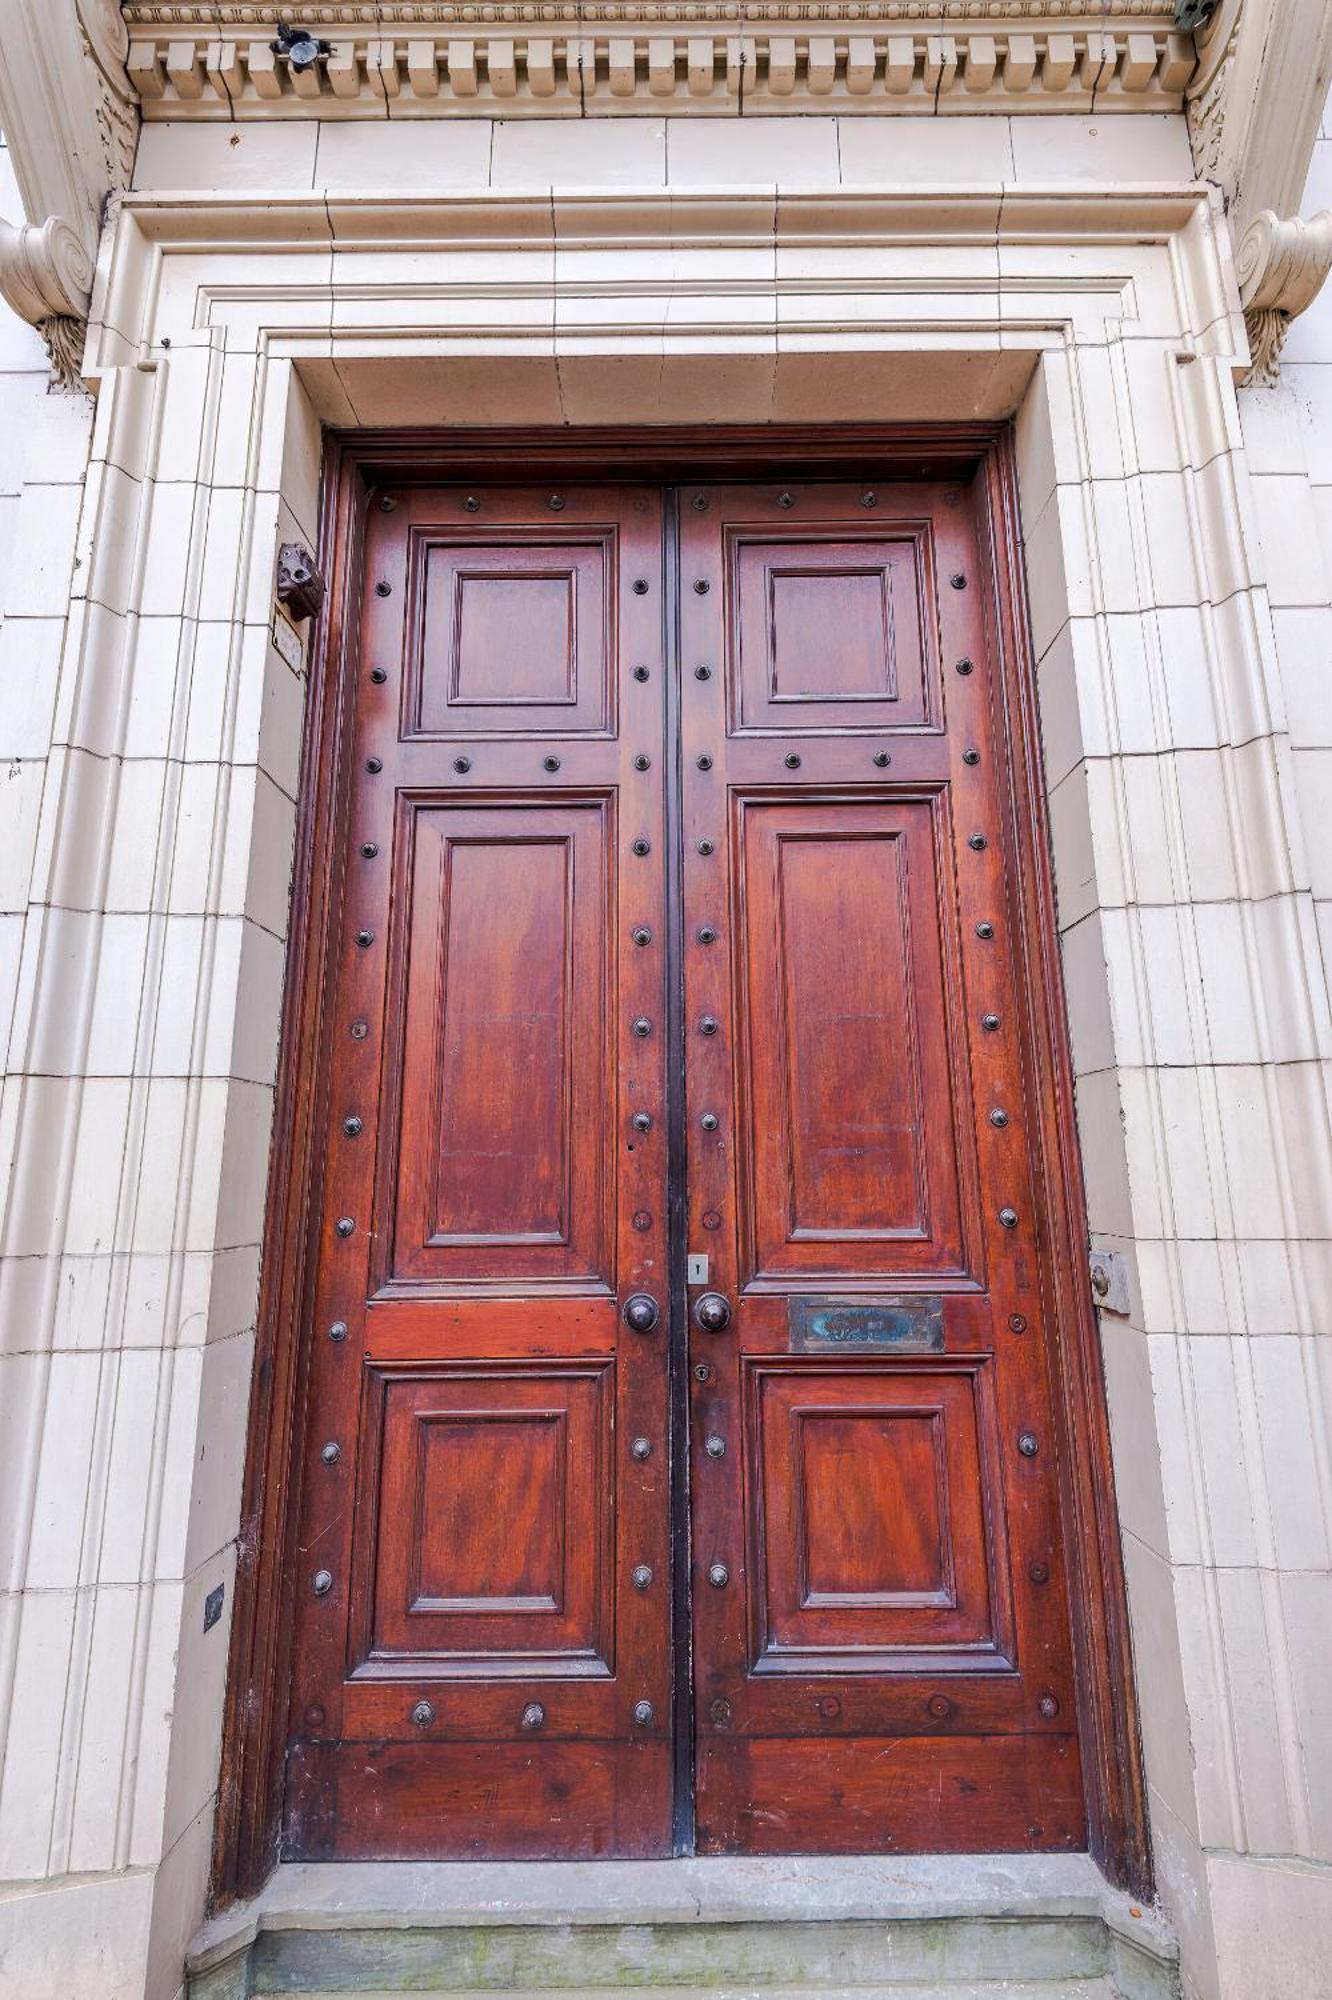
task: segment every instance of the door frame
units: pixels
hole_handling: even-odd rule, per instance
[[[1098,1323],[1085,1273],[1088,1237],[1058,941],[1011,423],[960,425],[717,426],[326,433],[320,502],[319,567],[330,584],[311,647],[273,1130],[213,1858],[213,1907],[256,1892],[277,1861],[295,1565],[296,1431],[311,1350],[305,1312],[321,1111],[316,1060],[328,987],[334,856],[345,797],[344,718],[358,644],[363,491],[379,482],[630,479],[646,484],[724,478],[974,476],[990,642],[999,668],[997,725],[1009,759],[1011,823],[1005,830],[1024,922],[1017,946],[1021,1003],[1030,1015],[1035,1173],[1050,1239],[1053,1400],[1090,1851],[1111,1882],[1146,1897],[1152,1887],[1144,1772]]]

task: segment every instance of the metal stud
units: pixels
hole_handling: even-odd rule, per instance
[[[379,774],[383,768],[382,759],[376,756],[372,756],[366,760],[366,769],[370,774],[375,775]]]
[[[632,676],[635,681],[641,683],[647,682],[650,677],[650,669],[645,665],[636,665],[632,671]]]
[[[556,493],[550,496],[548,503],[549,508],[553,511],[562,511],[566,504],[564,496]]]
[[[654,1712],[653,1705],[648,1700],[640,1700],[635,1705],[633,1711],[633,1718],[636,1724],[645,1728],[651,1726],[654,1720]]]
[[[466,756],[459,756],[454,761],[453,767],[455,772],[460,775],[464,775],[472,769],[471,759]]]
[[[631,1578],[634,1588],[640,1592],[646,1592],[651,1586],[653,1579],[653,1572],[650,1566],[641,1563],[633,1569]]]
[[[707,1579],[710,1586],[716,1589],[724,1589],[730,1581],[730,1573],[728,1568],[724,1563],[715,1562],[708,1567]]]
[[[362,1041],[367,1038],[369,1031],[369,1024],[364,1018],[358,1017],[351,1022],[349,1031],[351,1038],[357,1041]]]
[[[954,1711],[954,1704],[945,1696],[941,1694],[935,1694],[929,1698],[926,1704],[927,1712],[931,1717],[941,1720],[950,1716]]]
[[[630,1448],[631,1456],[635,1461],[644,1462],[652,1455],[652,1444],[648,1438],[640,1436],[632,1440]]]
[[[714,1036],[718,1033],[720,1025],[719,1021],[715,1016],[705,1015],[700,1019],[699,1026],[700,1032],[705,1036],[709,1037]]]
[[[705,754],[698,756],[697,763],[698,769],[705,772],[710,770],[713,766],[713,760],[710,755]]]
[[[785,767],[792,770],[797,769],[801,767],[802,760],[799,754],[793,752],[787,754],[784,760]]]
[[[1028,1568],[1028,1575],[1031,1582],[1039,1586],[1048,1582],[1050,1574],[1049,1566],[1045,1563],[1040,1561],[1033,1561]]]
[[[534,1731],[542,1727],[546,1719],[544,1707],[539,1703],[533,1702],[524,1707],[521,1717],[521,1725],[525,1730]]]
[[[1040,1446],[1035,1434],[1029,1431],[1023,1431],[1018,1435],[1017,1446],[1020,1454],[1029,1458],[1036,1456]]]
[[[706,838],[697,842],[697,852],[704,857],[711,856],[715,851],[715,841]]]
[[[967,587],[967,577],[961,572],[954,572],[950,577],[950,584],[953,589],[959,591]]]
[[[719,1126],[719,1117],[713,1112],[705,1112],[700,1119],[701,1128],[706,1132],[715,1132]]]
[[[1052,1694],[1046,1693],[1039,1698],[1037,1705],[1040,1715],[1046,1719],[1054,1719],[1060,1712],[1060,1704],[1057,1698]]]
[[[543,761],[543,768],[549,773],[557,772],[561,767],[561,760],[556,756],[551,755],[546,757]]]
[[[955,671],[962,676],[968,676],[974,671],[972,659],[964,657],[955,662]]]
[[[708,1363],[696,1363],[693,1368],[692,1373],[695,1381],[701,1385],[708,1383],[712,1379],[713,1369]]]
[[[1008,1324],[1010,1329],[1017,1334],[1022,1334],[1027,1330],[1028,1324],[1027,1318],[1022,1313],[1015,1313],[1009,1316]]]
[[[969,847],[974,851],[979,852],[984,851],[988,845],[987,837],[980,833],[973,833],[968,840]]]
[[[370,678],[373,684],[382,685],[387,681],[388,677],[387,671],[379,666],[371,670],[370,674]]]
[[[648,926],[637,926],[632,933],[632,939],[635,946],[642,948],[650,944],[653,934]]]
[[[710,1434],[705,1441],[705,1452],[711,1459],[718,1460],[725,1456],[727,1448],[725,1439],[717,1434]]]
[[[641,596],[646,595],[650,587],[648,579],[644,578],[639,578],[634,580],[633,586],[632,586],[634,594]]]
[[[633,763],[634,769],[639,772],[645,772],[650,768],[651,760],[645,753],[634,756]]]
[[[1009,1115],[1003,1108],[995,1107],[988,1114],[991,1125],[1001,1129],[1009,1124]]]
[[[717,941],[718,931],[711,925],[705,925],[699,928],[697,935],[698,942],[706,947]]]
[[[360,949],[367,949],[374,943],[374,933],[366,928],[356,932],[355,942]]]
[[[397,504],[396,498],[387,494],[382,496],[379,501],[379,505],[380,511],[387,513],[395,511]]]
[[[871,490],[867,490],[860,496],[860,504],[868,510],[878,505],[878,494]]]
[[[643,837],[639,837],[632,842],[632,851],[636,857],[643,858],[651,852],[651,845],[649,840]]]
[[[380,579],[375,586],[376,594],[382,598],[386,598],[391,595],[392,586],[386,579]]]
[[[695,511],[706,511],[710,504],[709,495],[698,493],[693,496],[691,504]]]
[[[885,750],[880,750],[874,754],[872,761],[877,768],[885,770],[891,763],[891,754]]]
[[[435,1712],[431,1704],[425,1700],[420,1700],[413,1707],[411,1711],[411,1719],[414,1725],[422,1730],[427,1728],[434,1722]]]
[[[481,502],[477,496],[470,494],[463,499],[464,510],[474,514],[480,510]]]
[[[1019,1218],[1016,1211],[1010,1207],[1003,1207],[998,1213],[998,1219],[1002,1227],[1010,1230],[1017,1227]]]
[[[969,766],[977,766],[980,762],[980,751],[972,747],[968,747],[963,753],[963,763]]]
[[[710,589],[710,582],[706,579],[701,578],[696,580],[693,587],[696,594],[700,595],[707,595]]]
[[[344,1119],[342,1128],[345,1135],[352,1138],[359,1136],[363,1129],[363,1121],[359,1116],[351,1115]]]
[[[360,851],[362,858],[373,859],[378,855],[379,851],[378,843],[371,841],[361,843]]]
[[[333,1585],[333,1578],[331,1572],[326,1569],[320,1569],[314,1573],[312,1580],[313,1593],[318,1597],[326,1596],[331,1590]]]
[[[329,1440],[322,1446],[320,1454],[322,1463],[330,1466],[337,1463],[341,1455],[341,1447],[335,1440]]]
[[[794,496],[789,492],[782,492],[778,497],[777,504],[784,509],[790,509],[794,504]]]
[[[641,1133],[645,1133],[650,1130],[653,1122],[650,1113],[642,1110],[633,1114],[631,1123],[634,1130]]]
[[[329,1325],[328,1336],[333,1343],[344,1343],[348,1337],[349,1329],[346,1322],[338,1320]]]
[[[344,1216],[338,1219],[335,1226],[336,1234],[343,1239],[349,1238],[355,1231],[355,1222],[353,1218]]]
[[[1001,1024],[1000,1017],[995,1013],[987,1013],[981,1016],[981,1026],[987,1032],[994,1032],[998,1030]]]
[[[646,1017],[637,1017],[633,1023],[633,1034],[640,1038],[646,1038],[651,1034],[652,1028],[651,1021]]]
[[[638,1233],[645,1233],[651,1228],[653,1219],[651,1213],[645,1210],[634,1211],[632,1218],[632,1226]]]
[[[978,938],[984,941],[992,940],[995,934],[994,924],[986,919],[975,925],[975,933]]]
[[[695,667],[694,672],[695,677],[698,681],[703,682],[710,680],[712,671],[709,665],[701,663]]]

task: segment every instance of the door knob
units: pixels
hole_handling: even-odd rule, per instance
[[[641,1334],[651,1333],[658,1324],[660,1313],[656,1301],[646,1294],[635,1294],[627,1300],[623,1309],[623,1317],[626,1324],[631,1330]]]
[[[732,1316],[730,1304],[721,1294],[709,1292],[701,1296],[695,1306],[695,1317],[699,1326],[709,1332],[717,1333],[723,1331],[730,1323]]]

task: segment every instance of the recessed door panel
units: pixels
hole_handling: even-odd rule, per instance
[[[412,803],[403,836],[411,879],[397,936],[405,994],[402,1045],[392,1080],[399,1104],[397,1156],[393,1176],[393,1260],[388,1279],[423,1284],[578,1281],[613,1286],[609,1159],[613,1076],[608,1038],[614,1002],[613,914],[608,902],[608,800],[561,806],[525,801],[479,807]]]
[[[907,1274],[966,1276],[962,1174],[972,1170],[972,1117],[966,1073],[955,1064],[960,998],[951,927],[940,922],[940,835],[946,836],[946,801],[933,797],[856,803],[818,798],[738,801],[736,907],[743,925],[741,1073],[748,1090],[742,1148],[745,1260],[742,1282],[888,1281]]]
[[[484,519],[485,501],[477,508],[477,526],[445,533],[432,527],[415,532],[410,543],[412,617],[406,681],[406,735],[415,736],[567,734],[610,731],[614,715],[616,610],[612,586],[618,567],[618,534],[612,523],[596,534],[572,524],[565,530],[514,522],[501,537]]]
[[[885,528],[843,524],[773,536],[754,535],[737,526],[728,531],[726,547],[727,590],[735,614],[730,635],[732,712],[736,731],[900,729],[937,726],[937,660],[927,611],[933,596],[931,524],[904,520]]]

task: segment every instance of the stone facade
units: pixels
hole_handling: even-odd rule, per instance
[[[1129,1310],[1101,1314],[1158,1883],[1192,2000],[1313,1996],[1332,1950],[1332,1715],[1324,1660],[1332,1612],[1332,1161],[1327,1104],[1332,873],[1321,838],[1332,797],[1332,293],[1292,324],[1274,384],[1236,388],[1249,364],[1232,220],[1196,165],[1167,39],[1117,47],[1109,74],[1139,107],[888,109],[687,116],[573,117],[470,101],[459,116],[367,117],[361,98],[385,66],[356,47],[354,117],[324,103],[227,118],[217,84],[233,72],[133,9],[131,71],[145,102],[133,179],[101,231],[81,390],[49,388],[47,354],[33,328],[0,315],[1,1018],[6,1029],[0,1315],[0,1976],[17,1995],[173,1999],[204,1907],[219,1757],[300,757],[305,663],[272,644],[274,557],[281,540],[317,545],[321,425],[1014,418],[1063,965],[1093,1243],[1127,1259]],[[1302,213],[1332,205],[1332,127],[1316,143]],[[392,74],[429,99],[426,58],[404,46]],[[909,98],[948,52],[912,47]],[[1061,89],[1088,76],[1084,35]],[[18,187],[0,181],[0,214],[21,212]]]

